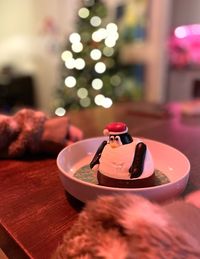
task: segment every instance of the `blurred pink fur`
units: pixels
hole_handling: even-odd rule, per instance
[[[109,259],[113,258],[120,259],[155,259],[166,258],[170,259],[193,258],[200,258],[200,210],[199,205],[200,191],[186,197],[186,200],[180,199],[161,205],[153,203],[139,196],[133,195],[102,196],[95,201],[89,202],[80,214],[78,220],[64,236],[63,241],[58,247],[53,257],[58,259],[69,258],[80,258],[89,259],[102,258]]]

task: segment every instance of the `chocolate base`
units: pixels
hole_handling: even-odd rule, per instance
[[[139,188],[150,187],[155,185],[156,178],[154,173],[149,177],[148,178],[138,179],[137,178],[128,180],[124,179],[118,179],[109,177],[105,175],[98,171],[97,173],[97,177],[99,185],[101,185],[111,187],[128,188]]]

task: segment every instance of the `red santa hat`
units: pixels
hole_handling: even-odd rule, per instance
[[[121,122],[111,122],[113,123],[109,123],[105,128],[103,132],[103,133],[105,136],[112,135],[118,135],[123,134],[128,132],[128,128],[125,123]]]

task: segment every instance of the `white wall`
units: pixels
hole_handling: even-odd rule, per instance
[[[33,0],[0,0],[0,25],[1,23],[0,30],[0,69],[4,64],[10,63],[19,68],[26,63],[29,66],[27,63],[30,63],[30,59],[32,54],[32,48],[30,47],[31,43],[31,38],[33,34],[34,28],[34,16],[32,11],[33,7]]]
[[[146,69],[146,74],[144,99],[148,101],[153,102],[161,103],[165,101],[166,75],[167,68],[168,64],[168,57],[167,42],[169,30],[171,10],[171,0],[152,0],[151,3],[149,13],[149,26],[147,34],[147,40],[143,42],[138,42],[129,44],[122,48],[121,55],[122,61],[128,64],[135,63],[139,62],[144,64]]]
[[[172,20],[171,22],[172,28],[182,25],[186,24],[199,23],[200,23],[200,1],[198,0],[173,0],[172,16]]]
[[[31,0],[0,0],[0,69],[7,64],[13,65],[17,72],[24,73],[33,74],[36,84],[36,94],[38,103],[38,107],[48,113],[50,110],[54,97],[54,92],[59,80],[59,66],[60,58],[59,54],[61,45],[65,37],[67,38],[67,34],[73,30],[74,19],[76,10],[80,0],[50,0],[52,1],[44,0],[37,1]],[[51,17],[53,19],[56,29],[55,33],[44,29],[44,22],[47,17]]]

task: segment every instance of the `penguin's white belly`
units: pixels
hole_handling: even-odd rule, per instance
[[[103,150],[100,160],[99,171],[103,174],[110,177],[118,179],[130,179],[129,169],[132,164],[134,158],[135,150],[136,145],[140,142],[137,138],[132,143],[123,145],[119,147],[115,148],[112,148],[108,143]],[[152,158],[148,149],[147,150],[145,159],[143,172],[141,176],[136,179],[142,178],[144,178],[148,177],[153,174],[154,170],[154,167]]]

